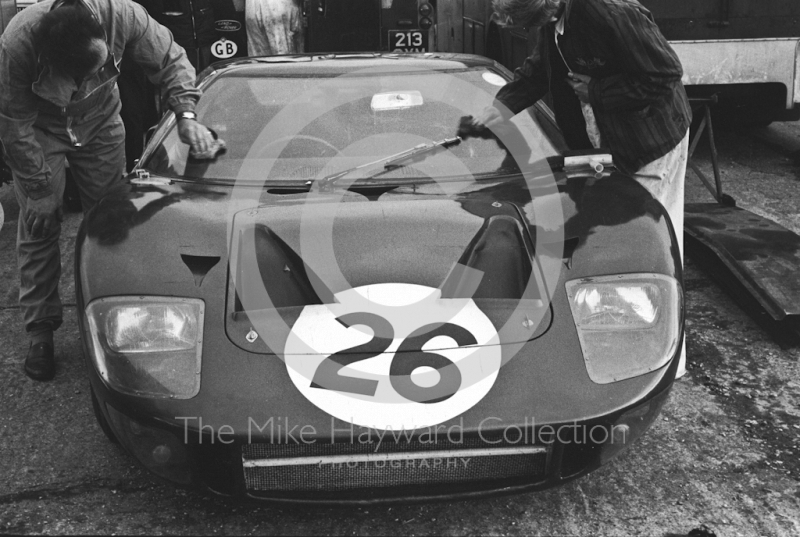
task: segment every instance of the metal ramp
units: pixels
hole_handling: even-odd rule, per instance
[[[689,166],[713,195],[717,203],[685,203],[684,235],[686,254],[706,271],[781,345],[790,346],[800,343],[800,236],[770,220],[736,206],[734,199],[723,192],[709,107],[717,101],[713,97],[709,99],[691,99],[694,111],[702,114],[702,120],[691,142],[689,152]],[[705,132],[708,136],[714,177],[712,182],[691,159],[701,137]]]

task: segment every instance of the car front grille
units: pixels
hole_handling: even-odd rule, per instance
[[[377,450],[375,444],[341,443],[325,443],[300,445],[247,444],[242,447],[243,466],[246,487],[249,491],[268,492],[330,492],[366,489],[381,489],[411,485],[446,485],[477,483],[510,479],[529,481],[544,477],[546,472],[549,450],[543,446],[527,445],[510,445],[502,441],[491,443],[479,438],[465,438],[459,443],[447,442],[425,443],[417,439],[379,446]]]

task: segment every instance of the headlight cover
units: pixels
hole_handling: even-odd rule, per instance
[[[149,397],[189,399],[199,393],[201,365],[204,301],[197,299],[149,296],[135,297],[124,296],[96,299],[87,306],[86,313],[93,349],[92,358],[100,375],[112,389],[126,394]]]
[[[677,280],[666,275],[642,273],[585,278],[566,282],[566,288],[573,317],[577,330],[588,374],[592,381],[599,384],[605,384],[631,378],[659,369],[668,363],[677,350],[681,333],[682,307],[682,295]]]

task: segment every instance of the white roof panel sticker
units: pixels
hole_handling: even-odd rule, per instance
[[[418,91],[400,91],[396,92],[381,93],[373,95],[371,103],[372,111],[393,110],[404,109],[422,105],[423,101],[422,94]]]

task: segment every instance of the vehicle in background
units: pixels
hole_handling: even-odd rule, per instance
[[[308,52],[379,51],[412,52],[428,52],[435,49],[436,0],[304,0],[304,9],[308,22],[306,48]]]
[[[800,119],[800,2],[778,0],[640,0],[652,13],[662,32],[679,55],[684,68],[684,83],[690,98],[717,96],[720,115],[735,117],[742,122],[767,124],[771,121]],[[440,3],[437,16],[438,32],[438,50],[486,55],[511,69],[517,68],[532,51],[533,41],[527,32],[517,29],[501,29],[492,19],[491,3],[480,0],[454,0]]]
[[[301,0],[305,22],[305,52],[365,52],[382,51],[405,52],[428,52],[436,49],[436,0]],[[244,0],[212,0],[217,21],[216,28],[220,39],[212,49],[212,55],[219,60],[248,56],[247,37],[244,21]]]

